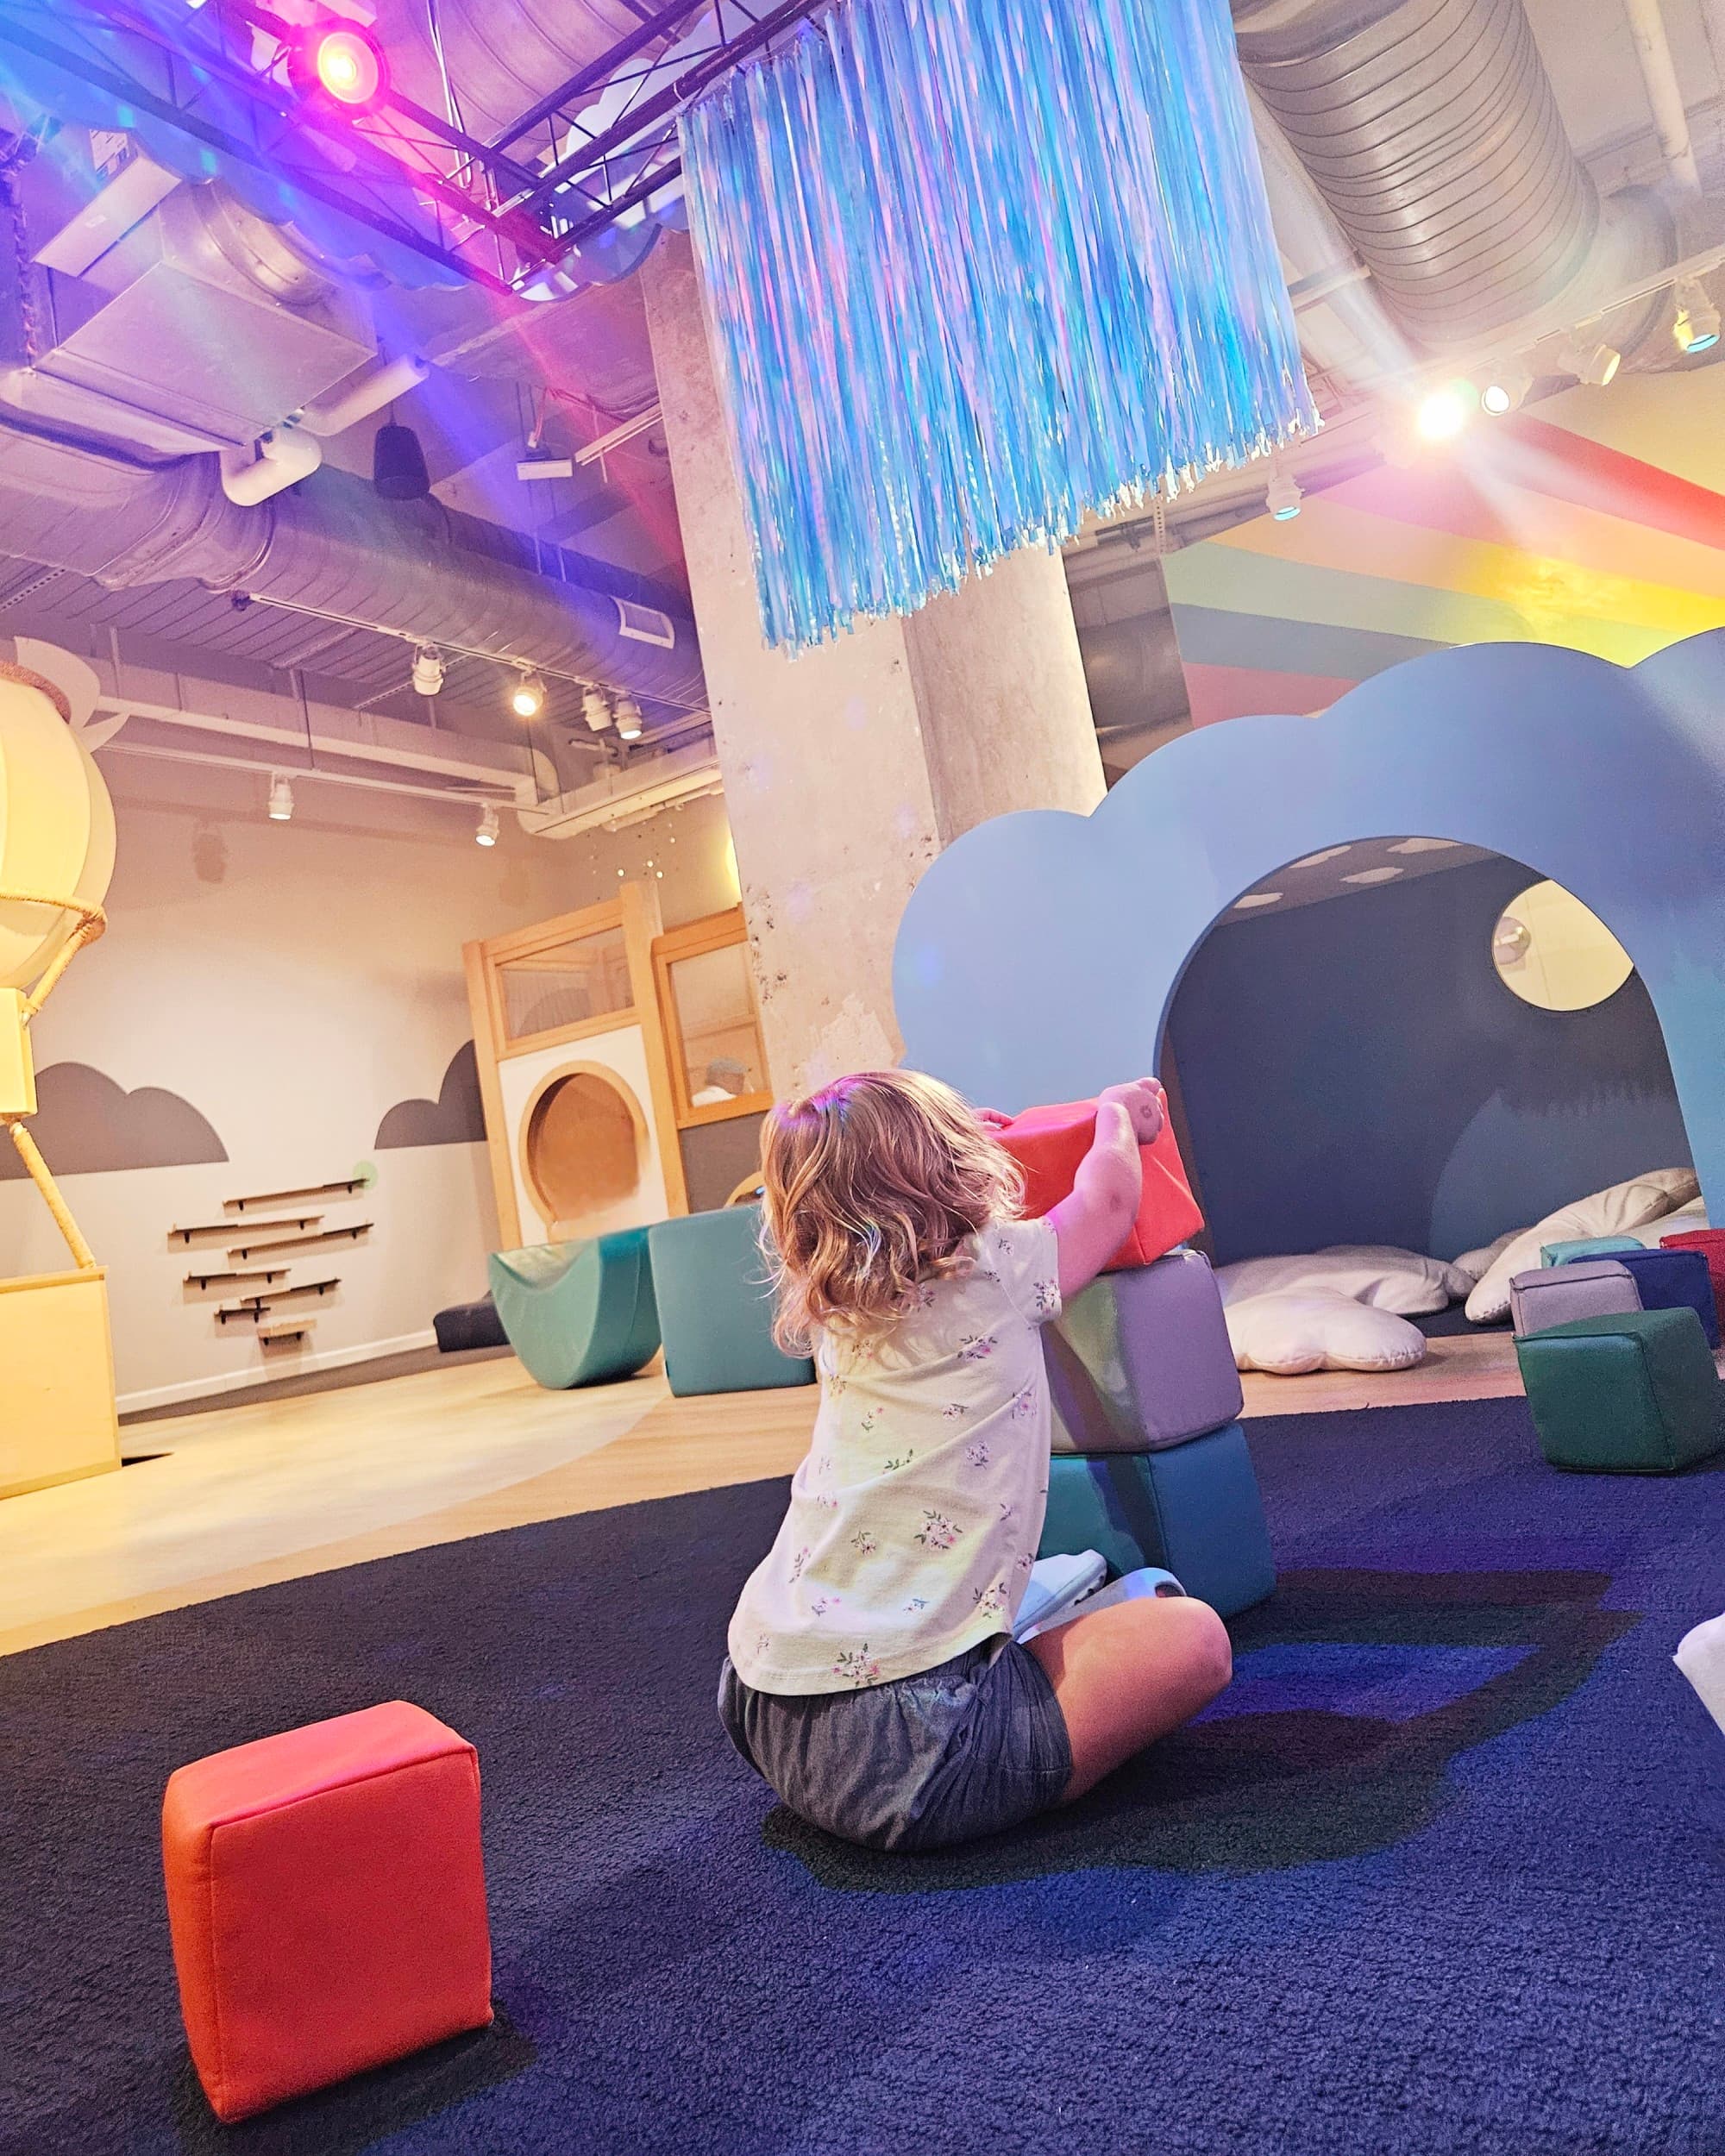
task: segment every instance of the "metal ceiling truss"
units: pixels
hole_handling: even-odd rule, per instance
[[[276,183],[466,280],[513,295],[541,283],[578,249],[637,219],[681,179],[677,116],[691,100],[742,60],[769,48],[830,0],[681,0],[641,11],[642,22],[487,142],[387,85],[368,107],[345,107],[290,81],[286,56],[308,29],[254,0],[68,0],[50,13],[36,0],[0,0],[0,47],[69,78],[132,114],[185,138],[201,170]]]

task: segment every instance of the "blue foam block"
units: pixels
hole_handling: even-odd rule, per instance
[[[1242,1425],[1237,1421],[1207,1435],[1152,1453],[1057,1456],[1051,1460],[1048,1501],[1039,1557],[1095,1549],[1107,1560],[1113,1577],[1149,1564],[1175,1572],[1189,1593],[1210,1604],[1226,1618],[1267,1597],[1276,1578],[1259,1493]]]
[[[1617,1257],[1634,1279],[1644,1309],[1686,1307],[1695,1310],[1709,1347],[1716,1350],[1721,1344],[1719,1312],[1705,1257],[1697,1250],[1638,1249]]]

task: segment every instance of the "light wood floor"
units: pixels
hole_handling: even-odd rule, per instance
[[[122,1471],[0,1502],[0,1654],[252,1588],[543,1520],[790,1473],[806,1450],[817,1397],[813,1388],[674,1401],[658,1374],[589,1392],[546,1393],[509,1357],[437,1369],[351,1388],[258,1403],[128,1428],[128,1453],[160,1453]],[[1245,1380],[1248,1416],[1503,1395],[1521,1390],[1507,1333],[1433,1341],[1427,1360],[1414,1370],[1376,1378],[1345,1374]]]

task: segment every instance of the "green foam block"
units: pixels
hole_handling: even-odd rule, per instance
[[[1686,1307],[1580,1319],[1518,1339],[1519,1363],[1541,1451],[1550,1464],[1563,1469],[1597,1472],[1671,1474],[1725,1449],[1725,1397],[1696,1312]]]

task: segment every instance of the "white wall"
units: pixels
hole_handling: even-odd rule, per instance
[[[507,814],[495,849],[475,845],[472,812],[301,781],[291,823],[267,820],[260,777],[145,761],[115,749],[99,757],[116,801],[120,844],[106,938],[80,956],[33,1029],[38,1069],[63,1060],[91,1064],[124,1087],[162,1087],[185,1097],[215,1126],[230,1156],[227,1163],[63,1175],[65,1195],[109,1274],[122,1408],[216,1391],[304,1364],[353,1360],[427,1338],[436,1309],[481,1294],[496,1228],[484,1147],[461,1144],[376,1152],[373,1143],[384,1112],[410,1096],[435,1099],[450,1057],[470,1035],[461,945],[616,892],[618,867],[655,881],[668,924],[735,902],[725,868],[723,803],[706,803],[591,842],[528,840]],[[343,1177],[366,1159],[378,1164],[375,1188],[328,1209],[329,1221],[373,1219],[370,1240],[302,1258],[295,1278],[340,1275],[339,1293],[304,1308],[316,1319],[308,1349],[263,1351],[243,1323],[218,1329],[210,1301],[187,1295],[188,1253],[166,1241],[172,1225],[222,1219],[222,1200],[242,1194]],[[0,1275],[61,1269],[67,1261],[51,1220],[27,1181],[0,1181]]]

